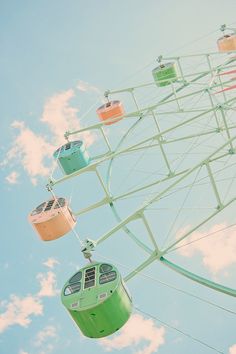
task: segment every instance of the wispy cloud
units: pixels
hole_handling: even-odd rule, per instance
[[[87,82],[80,80],[79,80],[76,87],[79,91],[86,92],[94,92],[98,94],[100,96],[104,95],[103,94],[103,93],[100,89],[95,86],[90,84]]]
[[[43,262],[43,266],[44,265],[52,269],[53,269],[55,265],[60,264],[58,260],[54,258],[51,257],[46,260],[48,261]]]
[[[59,145],[65,143],[64,134],[67,131],[72,131],[80,129],[81,127],[78,116],[79,109],[71,106],[70,103],[71,99],[75,97],[75,91],[71,89],[54,95],[49,98],[45,104],[42,116],[40,120],[41,122],[46,124],[49,128],[53,137],[53,140]],[[94,140],[94,135],[88,132],[82,134],[87,146],[91,145]]]
[[[165,340],[164,335],[165,335],[165,331],[164,327],[157,328],[154,322],[150,319],[146,319],[138,314],[134,314],[127,323],[120,331],[120,333],[116,335],[111,338],[105,338],[100,340],[100,344],[104,347],[106,351],[111,351],[115,349],[120,350],[125,348],[130,347],[134,348],[133,354],[148,354],[157,353],[160,346],[164,344]],[[138,349],[139,344],[144,342],[150,343],[142,348],[144,349]]]
[[[42,297],[51,297],[56,296],[59,292],[59,291],[56,287],[56,276],[54,272],[50,271],[45,274],[43,273],[39,273],[37,276],[38,281],[39,279],[40,287],[41,287],[39,292],[38,292],[37,296]]]
[[[46,138],[44,136],[34,133],[29,127],[25,126],[24,122],[14,121],[11,126],[19,131],[12,148],[8,151],[6,161],[13,161],[20,163],[24,169],[30,177],[34,179],[39,176],[46,176],[49,174],[51,167],[47,159],[52,156],[52,154],[55,149],[53,145],[47,142]]]
[[[188,238],[188,242],[207,236],[209,234],[213,234],[206,238],[188,245],[179,249],[178,252],[182,255],[186,257],[191,257],[195,254],[201,254],[203,263],[206,268],[214,275],[222,271],[227,269],[234,264],[236,264],[236,230],[231,228],[227,229],[227,225],[222,223],[223,224],[217,224],[215,225],[205,232],[194,232],[192,236]],[[187,230],[186,228],[178,233],[177,238]],[[216,231],[223,229],[225,229],[219,232]],[[187,241],[183,241],[183,245],[184,243]]]
[[[37,132],[33,130],[22,121],[14,121],[11,125],[12,128],[16,129],[16,136],[12,145],[6,154],[5,160],[1,161],[0,165],[5,166],[11,163],[21,165],[29,176],[33,184],[36,185],[39,177],[48,176],[53,169],[54,163],[52,159],[53,152],[61,145],[65,143],[64,134],[67,131],[79,130],[81,127],[78,116],[79,108],[72,106],[71,101],[75,96],[75,90],[70,89],[55,94],[48,98],[43,108],[43,112],[39,121],[41,124]],[[80,138],[84,140],[87,146],[91,145],[94,142],[95,136],[92,132],[85,132],[80,135]],[[8,176],[8,182],[13,184],[16,180],[16,170]],[[48,128],[48,133],[43,134],[39,131],[45,131],[45,128]]]
[[[19,173],[15,171],[12,172],[5,178],[6,180],[9,184],[16,184],[18,183]]]
[[[236,354],[236,344],[235,344],[229,348],[229,354]]]
[[[37,316],[43,314],[43,306],[40,300],[34,296],[30,295],[23,298],[21,298],[15,295],[10,296],[10,301],[1,305],[5,308],[5,312],[1,313],[0,318],[0,333],[4,331],[8,328],[13,325],[18,325],[26,327],[31,323],[31,316]]]
[[[58,336],[56,327],[51,325],[47,325],[41,330],[37,333],[35,338],[34,343],[35,348],[37,348],[37,354],[49,354],[53,352],[55,348],[56,341],[58,340]]]
[[[57,332],[56,327],[52,326],[53,325],[49,325],[45,327],[42,330],[37,333],[35,342],[35,346],[37,346],[38,347],[43,345],[48,339],[53,338],[57,338]]]

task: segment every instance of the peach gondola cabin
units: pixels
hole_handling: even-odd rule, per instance
[[[63,236],[71,231],[74,227],[76,223],[76,220],[69,207],[68,202],[65,198],[58,198],[52,199],[41,204],[37,207],[29,214],[28,219],[30,223],[38,234],[41,240],[45,241],[49,241],[57,239]]]
[[[124,113],[124,108],[122,102],[118,100],[113,100],[115,101],[111,101],[99,107],[96,111],[99,118],[105,125],[111,125],[121,120],[125,112]]]
[[[228,34],[221,37],[217,40],[218,51],[219,50],[221,52],[233,51],[236,50],[236,34],[234,33],[230,34]]]

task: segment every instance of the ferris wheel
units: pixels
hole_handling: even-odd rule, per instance
[[[54,240],[72,231],[81,242],[81,249],[88,263],[68,280],[62,290],[62,301],[77,325],[86,336],[94,338],[104,337],[120,329],[130,316],[132,308],[132,300],[124,282],[127,282],[153,263],[157,262],[202,285],[229,296],[236,297],[236,290],[199,275],[190,267],[179,266],[173,255],[230,227],[221,223],[227,210],[228,224],[233,223],[236,198],[236,124],[235,120],[236,100],[235,92],[236,66],[236,30],[221,26],[223,35],[218,41],[218,51],[184,56],[158,57],[157,64],[150,74],[150,81],[116,90],[107,90],[104,95],[106,102],[96,110],[99,122],[76,131],[65,131],[66,143],[55,151],[54,157],[63,175],[57,170],[50,178],[47,188],[52,195],[49,200],[42,203],[31,212],[28,218],[43,241]],[[123,280],[118,270],[107,257],[107,261],[93,261],[93,253],[99,258],[99,250],[107,243],[111,246],[114,241],[114,252],[122,264],[122,251],[129,252],[132,259],[130,268]],[[81,240],[79,228],[80,219],[91,214],[94,224],[102,224],[104,232]],[[68,198],[57,196],[61,184],[68,183],[74,180],[80,197],[72,211]],[[93,133],[96,141],[89,147],[81,137],[86,132]],[[221,225],[219,229],[209,232],[215,224]]]

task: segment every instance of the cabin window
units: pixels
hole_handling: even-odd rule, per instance
[[[82,272],[81,271],[77,272],[71,279],[70,277],[69,283],[73,283],[81,281],[82,277]]]
[[[81,282],[76,282],[78,283],[74,283],[67,286],[64,291],[64,295],[66,296],[79,292],[81,288]]]
[[[85,274],[84,289],[89,288],[95,286],[95,267],[93,267],[85,270]]]
[[[70,149],[71,145],[71,143],[69,143],[65,145],[65,150],[66,150]]]
[[[31,214],[32,216],[38,214],[42,212],[46,203],[45,201],[44,203],[43,203],[36,207],[35,211],[34,209],[33,212]]]
[[[57,159],[59,157],[61,152],[63,151],[64,147],[65,146],[63,146],[59,147],[54,153],[54,155]]]
[[[59,207],[64,207],[65,203],[65,199],[63,198],[58,198],[57,202],[54,207],[54,209],[61,208]]]
[[[82,141],[78,140],[79,141],[74,141],[73,144],[79,146],[79,148],[82,144]]]
[[[117,273],[114,271],[110,271],[112,272],[103,273],[105,274],[100,275],[99,279],[99,283],[102,284],[103,284],[113,281],[117,278]]]
[[[55,202],[54,198],[53,200],[50,200],[47,205],[44,211],[47,211],[51,209],[53,204],[54,204],[54,200]]]
[[[108,272],[112,270],[112,266],[108,264],[101,264],[99,269],[100,273],[103,273]]]

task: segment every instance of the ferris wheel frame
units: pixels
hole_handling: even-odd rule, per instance
[[[65,132],[65,137],[68,141],[70,136],[88,131],[99,131],[103,137],[107,150],[104,154],[92,157],[92,163],[82,169],[56,180],[51,176],[47,187],[49,191],[58,184],[87,172],[95,173],[103,189],[105,195],[103,199],[74,213],[76,217],[106,204],[110,205],[118,224],[94,241],[85,242],[84,253],[89,253],[119,230],[123,229],[135,243],[147,253],[148,257],[144,262],[126,276],[125,281],[129,280],[153,262],[158,261],[180,274],[202,285],[231,296],[236,297],[236,290],[222,285],[197,275],[181,267],[165,258],[166,254],[195,231],[217,215],[223,210],[236,201],[236,195],[225,203],[221,199],[211,166],[215,162],[223,157],[235,155],[236,151],[235,146],[236,135],[231,136],[231,131],[236,128],[236,124],[228,125],[225,113],[225,106],[229,110],[236,101],[236,97],[227,100],[224,90],[225,85],[233,83],[230,79],[222,83],[220,73],[227,69],[236,68],[236,56],[230,57],[222,64],[213,67],[210,57],[223,54],[217,52],[162,58],[162,60],[176,60],[179,74],[177,81],[180,85],[177,89],[172,81],[171,86],[171,92],[155,104],[140,108],[135,95],[136,90],[154,84],[150,83],[113,91],[106,91],[105,96],[126,92],[130,93],[137,110],[124,115],[122,119],[131,119],[135,121],[121,139],[116,148],[113,150],[104,130],[104,123],[101,122],[76,131]],[[216,202],[215,211],[185,233],[179,238],[163,249],[159,248],[152,230],[145,215],[146,208],[158,200],[184,180],[202,167],[206,169]],[[207,135],[224,133],[226,141],[192,167],[175,173],[172,169],[165,150],[165,145],[171,142],[164,139],[165,134],[196,121],[209,113],[215,115],[216,127],[203,132]],[[166,166],[168,173],[163,179],[158,179],[150,184],[134,189],[124,194],[113,196],[111,192],[110,183],[113,163],[116,158],[140,150],[154,147],[158,146]],[[158,120],[157,108],[173,102],[177,104],[177,109],[170,113],[175,114],[184,111],[181,105],[182,100],[198,94],[207,94],[210,102],[210,109],[196,109],[188,111],[195,115],[165,130],[161,131]],[[116,201],[140,191],[146,190],[155,184],[159,184],[168,180],[173,182],[158,194],[150,198],[124,219],[121,218],[115,205]],[[157,131],[151,136],[127,147],[122,147],[131,133],[145,118],[154,120]],[[182,58],[203,57],[208,66],[208,70],[186,75],[181,64]],[[143,222],[152,245],[152,249],[138,239],[128,226],[131,222],[138,219]],[[179,95],[181,91],[194,84],[206,76],[211,76],[208,84],[187,94]],[[105,182],[101,176],[97,167],[108,160],[109,164]],[[223,103],[214,103],[211,93],[218,89],[222,90]],[[185,140],[198,137],[200,133],[194,133],[174,140]],[[222,124],[219,123],[216,112],[221,114]],[[227,54],[236,54],[235,50]],[[148,148],[146,144],[151,142]]]

